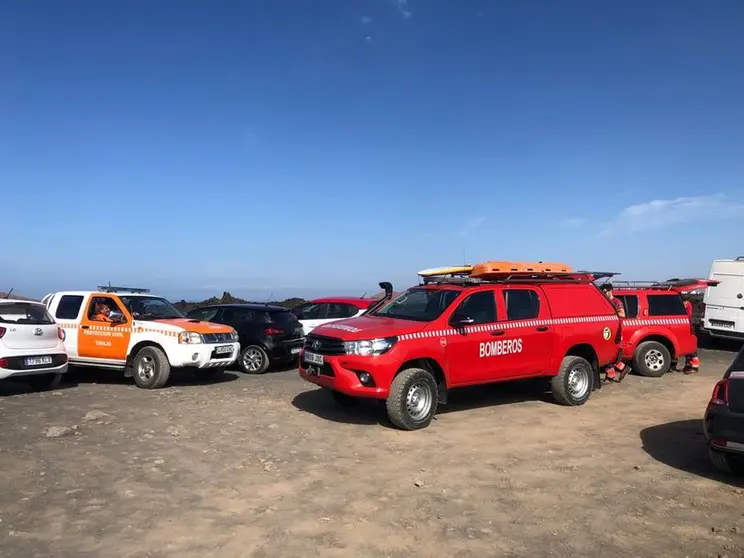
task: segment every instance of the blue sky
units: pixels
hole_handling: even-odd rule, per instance
[[[420,268],[487,259],[564,261],[580,268],[620,270],[626,278],[651,279],[707,274],[711,259],[744,254],[744,4],[738,0],[699,1],[399,0],[126,1],[6,0],[0,9],[0,186],[3,214],[0,286],[38,295],[56,289],[87,288],[107,281],[148,286],[171,297],[201,298],[225,290],[253,297],[372,292],[380,279],[408,286]]]

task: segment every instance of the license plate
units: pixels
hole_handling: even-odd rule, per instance
[[[51,356],[44,356],[40,357],[30,357],[25,359],[25,366],[32,366],[47,365],[52,364],[53,360]]]
[[[215,349],[216,354],[225,354],[232,353],[234,347],[230,346],[220,346]]]
[[[311,352],[305,351],[303,358],[307,362],[318,365],[323,365],[324,361],[323,355],[316,354]]]
[[[299,354],[301,348],[297,347],[295,348],[291,348],[291,354],[296,355],[294,354]]]
[[[734,329],[734,323],[726,321],[722,321],[711,319],[709,321],[710,327],[720,329]]]

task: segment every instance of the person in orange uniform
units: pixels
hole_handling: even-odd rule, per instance
[[[605,367],[605,377],[604,384],[615,382],[617,383],[621,382],[630,370],[630,367],[621,361],[613,365],[609,365]],[[620,299],[614,297],[613,285],[610,283],[603,283],[600,288],[610,301],[615,309],[620,319],[624,319],[626,316],[624,305]]]
[[[95,313],[92,319],[96,321],[114,322],[110,317],[111,309],[107,304],[103,303],[97,303],[95,309]]]
[[[699,369],[699,359],[698,355],[697,350],[691,355],[685,355],[685,364],[682,371],[684,374],[688,375],[697,373]],[[690,300],[684,300],[683,304],[690,320],[692,323],[693,315],[693,306]]]

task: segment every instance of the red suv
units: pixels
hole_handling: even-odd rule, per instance
[[[362,316],[321,326],[308,335],[300,359],[299,375],[306,380],[330,390],[339,402],[347,403],[357,397],[384,399],[391,423],[402,429],[413,430],[429,426],[439,403],[446,403],[448,390],[459,387],[537,377],[550,378],[553,397],[563,405],[581,405],[588,400],[593,389],[599,386],[599,370],[619,360],[620,322],[614,308],[586,273],[479,273],[477,264],[471,276],[430,278],[392,299],[388,296]],[[389,293],[393,287],[388,283],[381,283]]]
[[[622,286],[614,283],[614,295],[622,301],[625,307],[626,317],[622,322],[622,357],[624,361],[630,361],[632,369],[642,376],[660,377],[670,370],[674,362],[685,356],[695,354],[697,350],[697,339],[691,317],[678,291],[667,286]]]

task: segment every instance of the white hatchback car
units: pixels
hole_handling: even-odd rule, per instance
[[[33,301],[9,299],[0,299],[0,380],[12,378],[26,382],[34,388],[39,390],[55,388],[60,382],[64,373],[68,371],[68,360],[64,345],[64,332],[56,323],[43,304]]]

